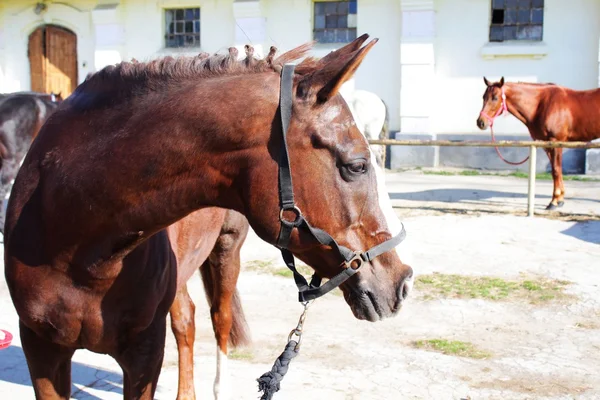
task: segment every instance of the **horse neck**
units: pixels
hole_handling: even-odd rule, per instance
[[[504,85],[504,89],[506,96],[506,104],[509,112],[523,123],[529,125],[536,113],[539,103],[539,97],[542,87],[528,85],[516,83],[507,83]]]
[[[92,194],[94,184],[85,182],[87,176],[96,176],[105,186],[106,198],[92,199],[85,203],[87,207],[108,210],[119,218],[109,221],[96,220],[98,231],[139,232],[140,237],[146,237],[203,207],[213,206],[243,211],[244,205],[236,185],[247,164],[256,157],[268,157],[267,148],[272,124],[277,108],[278,74],[271,73],[272,77],[266,77],[262,74],[209,78],[194,82],[174,93],[150,93],[144,98],[137,98],[130,111],[122,113],[117,104],[112,111],[117,115],[102,131],[104,146],[100,149],[91,148],[81,153],[83,158],[98,153],[91,161],[73,160],[74,164],[82,161],[92,169],[80,177],[81,185],[87,185]],[[103,120],[100,114],[93,117],[86,116],[85,120]],[[264,83],[271,78],[272,84]]]

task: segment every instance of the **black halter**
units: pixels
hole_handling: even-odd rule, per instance
[[[292,111],[294,64],[287,64],[283,66],[281,77],[280,100],[280,112],[282,124],[283,146],[279,163],[279,173],[280,217],[281,225],[277,246],[281,250],[284,261],[289,269],[293,272],[294,278],[299,291],[299,302],[306,302],[322,296],[340,285],[357,272],[365,262],[369,262],[378,256],[395,248],[407,236],[403,226],[401,232],[387,241],[383,242],[364,252],[351,250],[338,244],[329,234],[322,230],[311,226],[305,218],[299,208],[295,205],[291,173],[286,139]],[[287,248],[294,228],[303,229],[311,234],[319,243],[337,250],[343,260],[344,270],[321,286],[321,278],[317,274],[313,275],[310,284],[296,269],[293,255]],[[286,220],[284,215],[285,211],[294,213],[295,217],[293,221]]]

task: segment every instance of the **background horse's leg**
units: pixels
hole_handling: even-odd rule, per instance
[[[29,369],[32,383],[35,393],[36,399],[43,400],[69,399],[71,392],[71,359],[74,353],[74,349],[66,348],[41,338],[22,323],[20,323],[20,335],[23,349]]]
[[[213,388],[215,398],[221,400],[229,397],[229,375],[227,369],[228,342],[233,346],[239,346],[249,343],[248,329],[236,286],[240,268],[240,250],[248,231],[248,224],[246,219],[239,213],[229,210],[219,237],[207,261],[201,266],[200,270],[207,297],[211,307],[211,316],[217,344],[217,370]]]
[[[559,197],[561,193],[560,184],[561,179],[562,181],[562,166],[559,160],[562,160],[562,149],[556,148],[551,148],[546,150],[549,157],[552,170],[553,184],[553,192],[551,201],[546,208],[548,210],[553,210],[562,205],[563,204],[559,204]]]
[[[562,162],[563,148],[557,148],[556,151],[556,155],[557,159],[556,163],[558,172],[559,182],[559,187],[560,193],[558,196],[558,207],[562,207],[564,204],[564,197],[565,193],[563,177],[562,168]]]
[[[166,315],[161,315],[157,314],[154,320],[147,329],[128,339],[123,350],[120,354],[113,355],[123,370],[124,386],[124,400],[152,400],[156,391],[157,383],[160,373],[164,355],[165,340],[166,334]]]
[[[187,285],[183,285],[177,293],[170,310],[171,322],[171,327],[175,337],[177,345],[179,362],[179,376],[177,400],[195,400],[194,373],[194,361],[193,357],[195,334],[195,306],[187,290]]]

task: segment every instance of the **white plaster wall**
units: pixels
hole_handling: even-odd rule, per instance
[[[347,85],[356,89],[367,90],[373,92],[382,98],[389,108],[391,129],[399,129],[399,113],[400,73],[399,69],[400,49],[400,6],[398,0],[360,0],[358,4],[357,29],[358,36],[367,32],[371,38],[380,38],[378,42],[368,55],[356,73],[355,78]],[[266,52],[270,45],[275,45],[282,52],[312,40],[313,19],[313,3],[309,0],[263,0],[261,4],[263,12],[267,19],[267,42],[263,46]],[[323,44],[317,44],[311,54],[321,57],[336,49],[339,45]]]
[[[124,60],[135,58],[141,61],[167,55],[185,54],[192,55],[202,51],[212,53],[225,50],[233,44],[234,35],[233,0],[123,0],[120,7],[125,29],[125,44],[122,56]],[[199,7],[201,11],[201,49],[188,49],[182,50],[165,48],[164,36],[165,32],[164,12],[166,8],[191,7]]]
[[[78,66],[78,76],[79,82],[83,81],[87,73],[94,68],[94,36],[91,28],[90,7],[90,1],[77,2],[77,9],[61,4],[50,4],[48,11],[41,16],[36,15],[33,11],[35,5],[35,1],[25,1],[3,0],[3,7],[1,11],[3,16],[0,46],[2,55],[0,59],[0,68],[3,72],[0,82],[0,92],[10,92],[30,89],[30,71],[27,51],[29,34],[35,30],[39,25],[52,24],[67,28],[74,32],[77,36]]]
[[[482,96],[485,89],[482,76],[496,80],[501,76],[510,81],[552,82],[576,89],[596,88],[598,81],[598,53],[600,0],[545,0],[543,41],[547,55],[540,59],[525,57],[506,57],[489,60],[482,57],[481,52],[488,39],[490,8],[490,0],[436,0],[436,33],[435,46],[436,90],[431,102],[432,116],[432,131],[437,132],[480,132],[474,123],[482,107]],[[499,119],[495,126],[496,131],[510,133],[527,133],[527,129],[512,116]]]

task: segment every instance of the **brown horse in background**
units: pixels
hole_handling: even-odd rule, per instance
[[[392,238],[376,197],[376,177],[371,168],[369,145],[356,127],[348,108],[337,92],[342,84],[350,79],[376,40],[361,48],[367,35],[319,60],[308,58],[296,66],[290,98],[292,111],[286,143],[282,139],[282,126],[279,110],[282,65],[305,56],[310,46],[301,46],[275,59],[274,48],[264,61],[249,56],[238,62],[235,47],[227,55],[177,59],[167,58],[146,63],[125,63],[105,68],[82,83],[44,125],[20,168],[8,205],[5,244],[5,276],[19,318],[21,339],[37,399],[69,398],[70,392],[70,370],[72,353],[80,348],[111,355],[123,369],[125,399],[150,399],[154,395],[164,353],[166,318],[179,286],[190,276],[180,267],[166,228],[197,210],[213,207],[232,209],[244,215],[262,240],[277,244],[283,213],[279,199],[278,180],[281,152],[287,142],[294,185],[295,204],[306,213],[312,224],[326,231],[343,246],[354,249],[370,249]],[[412,272],[392,249],[369,261],[339,287],[356,318],[374,321],[394,315],[400,310]],[[356,268],[331,247],[320,243],[306,231],[293,230],[286,248],[326,279]],[[221,232],[223,224],[206,224],[200,258],[207,258]]]
[[[503,76],[499,82],[490,83],[484,76],[484,81],[487,87],[483,96],[483,107],[477,120],[477,125],[480,129],[484,130],[493,123],[494,119],[506,110],[527,126],[533,140],[554,141],[589,141],[600,138],[600,89],[579,91],[552,84],[522,83],[505,83]],[[565,191],[562,174],[562,147],[545,149],[550,161],[554,186],[552,198],[546,209],[551,210],[564,206]]]
[[[240,260],[240,251],[248,232],[249,226],[245,216],[232,210],[208,208],[193,213],[169,227],[167,231],[180,269],[187,274],[178,276],[178,291],[170,310],[171,328],[175,336],[179,361],[178,400],[188,400],[195,399],[194,377],[195,305],[187,290],[186,282],[190,274],[199,268],[205,292],[210,308],[211,318],[217,344],[217,368],[214,386],[215,399],[227,398],[227,387],[223,387],[228,376],[226,369],[228,345],[235,347],[250,344],[250,338],[238,291],[236,287],[241,265]],[[212,226],[221,224],[219,235],[215,242],[206,240],[205,230],[207,225]],[[206,248],[213,246],[210,254],[206,258]]]
[[[18,92],[7,94],[0,94],[0,202],[0,233],[3,233],[5,212],[4,201],[11,189],[12,183],[16,176],[20,165],[33,140],[46,120],[55,110],[62,98],[60,95],[31,92]]]

